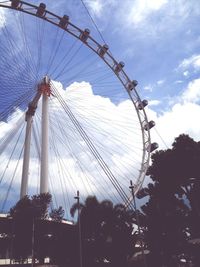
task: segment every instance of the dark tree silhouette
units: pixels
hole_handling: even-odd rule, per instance
[[[13,246],[12,253],[11,257],[18,261],[22,262],[26,259],[32,255],[33,245],[35,253],[34,256],[43,261],[45,256],[44,235],[44,231],[42,231],[40,227],[38,227],[39,220],[43,220],[47,218],[48,214],[48,210],[51,200],[51,195],[47,193],[45,194],[35,195],[31,197],[27,196],[18,201],[14,207],[10,209],[9,217],[11,217],[13,221],[13,225],[12,229],[13,233],[13,237],[14,237],[12,242]]]
[[[55,209],[52,210],[49,215],[52,220],[57,222],[61,222],[64,216],[64,209],[60,206],[59,208]]]
[[[82,204],[78,207],[77,203],[74,204],[71,209],[71,215],[73,216],[79,207],[81,211],[80,214],[80,221],[81,227],[83,266],[92,267],[97,265],[94,264],[103,264],[106,260],[110,262],[110,266],[126,266],[128,256],[132,255],[134,250],[134,244],[132,238],[133,222],[135,222],[133,217],[133,213],[126,210],[124,205],[119,204],[114,206],[112,202],[108,200],[105,200],[99,203],[96,197],[91,196],[86,199],[85,204]]]
[[[151,262],[150,264],[154,266],[160,266],[164,264],[167,266],[173,266],[173,262],[172,258],[183,253],[188,255],[188,239],[191,239],[200,235],[199,224],[200,226],[200,159],[200,143],[195,141],[187,135],[181,135],[175,139],[171,149],[157,151],[152,156],[152,164],[149,168],[147,174],[150,176],[154,183],[150,183],[145,191],[149,193],[149,199],[147,203],[143,205],[142,210],[146,216],[146,225],[148,229],[147,234],[147,243],[151,253],[150,256]]]

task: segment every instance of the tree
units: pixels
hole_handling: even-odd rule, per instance
[[[124,205],[120,204],[114,206],[111,201],[107,200],[100,202],[95,197],[91,196],[86,199],[85,204],[82,204],[78,207],[77,203],[74,204],[71,209],[71,215],[74,216],[76,210],[80,207],[80,217],[82,244],[83,260],[84,266],[91,267],[89,266],[94,266],[96,262],[103,264],[105,260],[109,261],[112,266],[126,266],[128,254],[129,255],[133,253],[134,243],[133,245],[132,240],[133,220],[134,222],[133,214],[125,209]]]
[[[31,197],[27,196],[19,200],[14,207],[10,209],[9,216],[13,221],[13,233],[14,237],[13,244],[13,257],[17,260],[23,262],[26,258],[31,256],[32,252],[33,244],[34,246],[35,254],[40,259],[44,258],[43,252],[45,247],[43,246],[44,242],[44,234],[39,226],[39,221],[47,218],[48,214],[48,210],[51,200],[51,195],[48,193],[44,193],[46,194],[35,195]],[[33,235],[34,237],[34,245],[33,243]]]
[[[150,176],[154,183],[150,183],[146,189],[149,195],[149,199],[147,203],[143,205],[142,210],[146,216],[146,223],[148,228],[147,237],[147,241],[151,254],[151,263],[155,266],[161,266],[163,261],[168,266],[172,266],[171,260],[174,255],[178,255],[182,253],[187,253],[187,239],[200,234],[199,230],[200,216],[200,196],[199,198],[200,192],[200,143],[195,141],[187,135],[181,135],[175,139],[171,149],[157,151],[152,156],[152,163],[146,174]]]
[[[57,222],[61,222],[63,219],[64,215],[64,211],[62,207],[60,206],[59,208],[55,209],[52,210],[49,215],[52,220]]]

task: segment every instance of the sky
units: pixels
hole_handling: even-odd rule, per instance
[[[197,0],[147,0],[83,0],[62,0],[56,1],[44,0],[48,10],[61,16],[67,13],[71,22],[82,29],[90,28],[91,36],[101,44],[107,43],[111,53],[117,61],[123,61],[125,65],[124,69],[130,79],[138,81],[137,91],[142,99],[147,99],[149,104],[145,109],[149,121],[154,120],[156,125],[151,131],[152,142],[157,142],[160,149],[165,149],[170,147],[175,137],[183,133],[188,134],[198,142],[200,138],[200,128],[198,120],[200,113],[200,32],[199,28],[200,4]],[[13,15],[0,10],[1,46],[1,74],[0,111],[6,113],[0,125],[1,129],[0,136],[0,147],[3,151],[3,140],[14,127],[18,118],[22,116],[27,104],[32,98],[39,78],[46,73],[50,74],[64,100],[68,102],[70,107],[88,133],[112,170],[122,183],[122,177],[127,177],[123,182],[123,188],[128,187],[129,177],[137,177],[136,171],[140,162],[141,152],[141,142],[138,138],[139,128],[134,108],[130,106],[130,102],[111,71],[92,53],[73,39],[64,36],[50,25],[45,26],[38,19]],[[82,175],[86,177],[95,193],[97,188],[92,177],[96,177],[101,174],[96,168],[96,163],[86,154],[80,153],[86,149],[79,136],[75,141],[74,129],[58,109],[58,105],[52,100],[52,105],[58,125],[53,127],[51,140],[60,140],[66,135],[65,131],[58,131],[60,125],[68,125],[68,146],[77,157],[72,159],[70,152],[64,155],[64,145],[59,141],[52,157],[59,153],[61,160],[67,162],[71,170],[68,176],[77,177],[77,184],[82,183],[81,190],[90,191],[89,183],[83,186],[83,182],[78,182]],[[5,162],[9,159],[14,143],[8,146],[0,167],[2,177],[6,174],[2,189],[8,187],[20,153],[20,144],[10,162],[10,166],[4,174]],[[36,140],[32,145],[34,149],[32,160],[33,164],[30,173],[36,178],[37,144]],[[19,190],[19,179],[14,182],[8,199],[13,203]],[[112,191],[111,184],[106,182],[98,185],[103,191],[107,191],[106,186]],[[53,183],[52,187],[60,191],[63,185],[60,179],[60,185]],[[10,105],[18,106],[18,98],[25,100],[19,103],[19,109],[9,109]],[[70,190],[69,198],[76,193],[76,186],[72,186],[74,190]],[[85,162],[84,166],[89,166],[82,171],[82,165],[75,162]],[[31,181],[31,185],[35,189],[38,181]],[[40,108],[37,114],[38,120],[42,120],[39,114]],[[37,6],[41,1],[32,1]],[[19,143],[23,146],[24,141],[20,139]],[[131,169],[129,164],[131,159],[133,163]],[[116,167],[119,161],[121,165],[118,169]],[[78,144],[75,150],[73,143]],[[18,22],[12,24],[14,18]],[[38,71],[35,76],[34,67]],[[51,142],[53,151],[54,141]],[[35,61],[35,66],[30,66]],[[6,28],[3,27],[6,20]]]
[[[161,148],[171,145],[175,137],[182,133],[186,133],[198,141],[200,134],[200,128],[197,120],[200,110],[199,106],[200,94],[200,79],[199,75],[200,67],[200,32],[199,27],[200,5],[199,1],[193,0],[187,0],[183,1],[177,0],[126,0],[122,1],[116,0],[85,0],[84,3],[102,35],[116,59],[125,63],[125,70],[130,78],[138,80],[138,85],[137,89],[141,98],[149,99],[149,119],[153,118],[156,122],[156,130],[165,142],[165,145],[156,132],[152,134],[154,139],[158,142]],[[91,21],[81,1],[76,0],[66,2],[61,0],[54,3],[51,1],[43,1],[47,4],[48,9],[56,12],[68,14],[73,22],[83,28],[87,27],[91,30],[91,34],[101,41],[101,39],[94,25]]]

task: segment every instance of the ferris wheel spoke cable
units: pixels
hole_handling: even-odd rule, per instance
[[[84,125],[90,129],[92,129],[91,134],[94,133],[98,133],[100,127],[104,129],[104,133],[102,132],[101,131],[101,135],[109,138],[110,133],[110,129],[105,130],[106,124],[107,126],[110,122],[111,124],[111,118],[108,117],[108,118],[102,116],[101,118],[101,122],[100,126],[98,125],[99,121],[99,114],[97,113],[96,119],[95,116],[95,112],[92,113],[92,116],[90,111],[87,112],[86,108],[88,103],[88,99],[89,101],[88,97],[84,105],[81,105],[80,99],[77,100],[78,104],[79,105],[73,105],[74,110],[75,108],[75,113],[80,119],[81,117],[81,122],[84,122]],[[125,135],[127,135],[126,123],[115,119],[114,121],[112,117],[112,123],[113,121],[115,125],[117,122],[117,127],[120,127],[120,134],[121,133]],[[119,138],[115,137],[115,140],[119,142],[120,144],[121,140],[121,135]],[[133,131],[134,135],[139,135],[137,131]],[[84,109],[84,114],[79,111],[80,110]],[[86,118],[90,117],[91,115],[91,118],[92,122]],[[129,148],[126,146],[125,144],[125,148]],[[138,147],[136,145],[135,148],[137,148]],[[142,150],[139,147],[138,148],[138,149]],[[72,111],[72,107],[68,106],[71,108]],[[105,124],[105,127],[102,126]],[[135,122],[133,119],[133,123]],[[122,127],[123,130],[121,130]],[[103,110],[102,108],[101,111]],[[77,106],[77,110],[76,108]]]
[[[62,155],[59,155],[58,149],[56,147],[54,137],[53,131],[54,131],[52,127],[51,130],[51,146],[54,151],[56,162],[58,168],[58,172],[57,175],[59,175],[59,179],[61,187],[61,189],[63,196],[64,203],[66,212],[67,212],[67,205],[66,196],[68,201],[68,207],[69,205],[69,198],[67,188],[64,186],[66,186],[65,181],[63,184],[62,177],[63,177],[61,161],[59,160],[61,156]],[[66,195],[64,192],[64,187],[65,189]]]
[[[73,141],[72,143],[74,143]],[[75,139],[75,141],[76,141],[76,140]],[[86,153],[87,153],[87,152],[86,151]],[[102,177],[103,179],[103,176]],[[107,190],[106,191],[107,193]]]
[[[94,58],[94,60],[91,60],[88,64],[87,62],[88,60],[86,56],[85,58],[81,59],[80,62],[74,64],[74,68],[75,67],[80,69],[80,66],[82,62],[86,62],[87,63],[86,67],[83,67],[81,71],[75,74],[73,68],[72,69],[70,65],[66,72],[70,74],[72,72],[70,79],[67,80],[68,83],[71,82],[72,78],[77,79],[83,78],[84,80],[87,79],[91,82],[92,82],[92,79],[94,76],[95,78],[97,73],[103,75],[104,73],[108,74],[108,70],[104,71],[106,70],[103,68],[96,67],[95,63],[97,62],[98,58]],[[101,81],[102,83],[102,80]],[[119,83],[118,84],[119,86]]]
[[[73,177],[70,173],[68,169],[69,168],[64,168],[64,169],[60,166],[65,166],[65,164],[62,159],[62,156],[59,154],[58,149],[54,149],[56,150],[55,155],[56,153],[56,159],[59,160],[59,165],[62,170],[66,169],[65,174],[65,176],[71,178],[69,179],[70,183],[73,182],[73,186],[72,184],[70,185],[74,187],[74,192],[76,192],[77,188],[76,184],[72,181],[74,181]],[[67,146],[66,145],[63,141],[63,147]],[[53,133],[55,134],[53,130],[52,134]],[[66,185],[65,182],[64,184]],[[67,193],[67,190],[66,191]]]
[[[80,78],[82,77],[80,75],[84,73],[84,71],[88,69],[88,67],[94,66],[93,65],[97,60],[96,58],[92,60],[91,61],[81,68],[82,69],[77,72],[78,73],[73,73],[72,75],[67,77],[67,81],[68,83],[72,83],[75,79]],[[66,72],[67,74],[67,69]],[[85,76],[84,79],[86,78]]]
[[[13,93],[13,103],[12,101],[13,106],[25,104],[27,100],[32,98],[33,94],[35,93],[35,89],[28,89],[28,91],[25,90],[25,92],[20,92],[18,93],[22,93],[24,94]],[[8,92],[3,93],[2,91],[2,96],[3,96],[5,100],[4,100],[8,105],[8,101],[7,97],[9,96],[8,93]],[[8,106],[6,109],[8,110],[10,107],[10,109],[14,107],[12,107]],[[7,91],[9,88],[10,90],[10,88],[6,86]],[[16,91],[19,88],[15,88]]]
[[[98,59],[99,58],[95,57],[97,55],[93,55],[93,54],[90,50],[90,52],[86,54],[83,58],[81,58],[77,61],[73,63],[73,61],[70,62],[70,63],[65,70],[65,74],[67,73],[71,73],[71,71],[73,76],[74,74],[76,78],[77,76],[78,78],[79,72],[81,73],[85,71],[95,63]],[[80,66],[84,65],[83,64],[84,63],[86,63],[83,67],[82,66],[80,71]],[[78,72],[75,71],[78,70]],[[75,61],[75,56],[74,59]],[[87,62],[89,61],[89,63]],[[89,57],[89,60],[88,59]]]
[[[8,72],[6,67],[3,72],[2,70],[1,73],[1,77],[2,81],[1,86],[1,94],[2,98],[1,99],[1,103],[5,102],[7,105],[9,102],[8,100],[7,102],[7,97],[10,96],[11,93],[14,99],[14,97],[19,97],[19,95],[27,91],[27,89],[30,90],[30,85],[32,82],[31,80],[27,78],[27,80],[25,77],[24,81],[23,81],[17,77],[13,76],[13,73],[15,73],[19,71],[19,69],[17,70],[16,71],[11,68],[10,69],[8,64],[7,68],[11,70]],[[1,66],[0,69],[1,71]],[[10,83],[11,81],[11,85]]]
[[[106,42],[103,36],[94,20],[91,15],[86,5],[83,0],[81,0],[81,2],[84,7],[86,11],[94,26],[102,40],[106,45]]]
[[[1,94],[2,96],[6,93],[8,96],[8,90],[6,91],[2,89],[7,88],[9,88],[9,93],[12,93],[12,95],[19,95],[20,92],[22,92],[22,89],[27,90],[27,88],[30,89],[30,84],[34,83],[33,82],[33,81],[30,77],[30,76],[25,77],[25,74],[22,81],[19,79],[23,77],[20,77],[20,71],[19,67],[17,70],[12,64],[14,63],[9,64],[8,62],[4,62],[1,57],[1,62],[4,66],[3,70],[1,65],[0,67],[1,75],[1,81],[2,79],[1,86],[2,90]],[[0,99],[3,100],[4,100],[4,98]]]
[[[97,151],[96,149],[81,126],[73,115],[66,103],[62,103],[64,109],[67,113],[70,118],[73,122],[80,134],[85,141],[92,154],[94,155],[100,165],[111,182],[115,188],[121,196],[124,202],[126,203],[128,200],[129,199],[125,192],[121,187],[119,183],[114,176],[105,162]],[[56,90],[54,87],[54,94]],[[58,96],[59,98],[59,94],[58,92]],[[62,101],[64,100],[59,100]]]
[[[14,62],[16,60],[12,60],[13,58],[10,51],[1,46],[1,56],[0,54],[1,59],[1,63],[4,63],[0,66],[2,67],[1,70],[2,76],[4,73],[4,78],[8,80],[12,77],[12,81],[18,77],[22,78],[20,79],[19,79],[18,83],[24,85],[22,84],[27,84],[33,81],[35,82],[35,75],[34,77],[29,74],[31,73],[27,70],[25,65],[19,65]],[[11,75],[9,77],[8,73],[9,74]],[[9,72],[8,71],[9,69]]]
[[[19,33],[22,38],[23,48],[24,46],[23,52],[26,52],[23,55],[24,58],[26,62],[26,71],[27,71],[32,74],[33,78],[35,76],[34,67],[34,60],[31,55],[27,40],[27,38],[25,32],[24,18],[23,15],[25,15],[21,12],[20,11],[20,16],[16,16],[16,12],[12,11],[14,17],[15,16],[17,22],[18,28]],[[32,65],[30,64],[31,62],[32,64]]]
[[[4,111],[0,113],[0,120],[4,120],[8,118],[13,112],[14,111],[21,106],[23,105],[21,104],[27,104],[28,101],[32,99],[33,93],[33,91],[31,95],[30,92],[27,92],[23,95],[22,95],[17,99],[16,99],[4,109]]]
[[[68,140],[69,134],[64,133],[63,129],[60,125],[59,122],[59,118],[55,119],[57,120],[53,119],[54,122],[55,120],[58,124],[58,127],[56,128],[60,128],[60,129],[62,133],[65,137],[65,142],[61,140],[63,147],[66,146],[66,142],[68,143],[68,148],[66,148],[68,152],[69,151],[70,151],[70,155],[75,161],[81,170],[82,171],[85,173],[85,172],[82,167],[81,165],[82,165],[81,161],[79,159],[76,155],[76,154],[72,152],[72,147],[70,146],[70,142],[68,142]],[[71,141],[71,143],[75,143],[76,139],[73,141]],[[90,184],[88,182],[88,188],[89,186],[91,190]],[[87,166],[84,166],[84,169],[87,169]],[[86,174],[84,175],[87,179],[88,178]],[[65,164],[62,165],[65,167]],[[86,171],[89,173],[89,170]],[[62,158],[61,156],[60,158]]]
[[[14,137],[18,132],[20,128],[24,122],[24,115],[22,115],[15,124],[12,128],[10,132],[9,130],[9,133],[0,140],[0,156],[3,153],[6,148],[10,143],[13,139]]]
[[[34,78],[36,71],[36,67],[35,58],[32,56],[29,45],[28,46],[27,35],[25,34],[26,30],[25,30],[24,13],[22,12],[20,12],[20,17],[18,17],[16,16],[16,12],[13,11],[14,16],[15,14],[16,20],[17,21],[18,21],[19,26],[19,30],[23,39],[23,43],[26,53],[27,57],[25,55],[25,58],[27,58],[27,65],[29,66],[29,69],[33,75]],[[17,20],[17,18],[18,18],[20,19]]]
[[[58,65],[55,65],[54,69],[50,72],[49,73],[50,76],[52,77],[54,73],[57,73],[55,72],[59,70],[59,69],[68,57],[69,55],[72,51],[76,44],[77,42],[78,44],[78,40],[76,39],[69,48],[65,54],[57,64]]]
[[[82,42],[79,46],[69,59],[65,64],[61,70],[55,77],[54,79],[56,80],[59,79],[64,75],[66,75],[66,70],[65,70],[74,59],[74,58],[78,56],[78,54],[83,46]]]
[[[51,50],[50,55],[48,59],[47,68],[46,67],[47,71],[46,69],[46,75],[51,72],[49,70],[51,67],[52,62],[53,54],[54,56],[57,49],[54,48],[56,47],[55,44],[56,43],[58,38],[59,28],[56,28],[56,32],[55,32],[53,40],[56,40],[55,43],[53,41],[51,45]]]
[[[96,78],[90,82],[94,83],[92,84],[96,84],[100,82],[105,81],[105,79],[110,78],[110,71],[107,72],[107,73],[103,75],[98,77],[99,78]]]
[[[95,146],[97,147],[99,151],[103,151],[101,150],[105,148],[104,147],[101,141],[100,143],[99,141],[98,145],[95,141]],[[133,163],[134,158],[132,156],[130,160],[129,158],[130,162],[129,168]],[[125,153],[127,153],[127,150],[126,149],[130,148],[127,146],[126,145],[122,151]],[[120,144],[121,139],[119,139],[115,138],[115,140],[116,142],[117,140],[116,145],[119,143]],[[107,152],[108,153],[104,152],[105,156],[107,153],[107,157],[110,158],[111,155]],[[92,128],[92,131],[90,132],[94,133],[94,127],[93,129],[92,125],[88,128]],[[112,154],[113,152],[117,153],[118,151],[114,149],[112,149]],[[133,151],[136,156],[138,156],[138,154],[134,151]],[[138,171],[138,168],[132,167],[134,169]],[[90,137],[92,136],[94,140],[94,135],[89,134],[91,135]],[[139,158],[135,158],[136,162],[138,159]],[[107,132],[108,134],[111,132]],[[107,135],[104,136],[107,137]],[[129,167],[125,168],[128,169],[128,168]],[[85,126],[85,123],[84,124]]]
[[[51,55],[49,59],[49,62],[47,66],[47,72],[46,70],[47,75],[49,73],[52,66],[57,55],[61,45],[61,43],[65,35],[65,33],[66,32],[62,31],[62,34],[58,43],[54,51],[55,52],[51,51],[54,53],[51,53]],[[55,39],[54,42],[56,43]]]
[[[164,145],[165,145],[166,149],[169,149],[169,147],[165,141],[156,128],[155,126],[154,129],[156,133],[159,137]]]
[[[17,139],[12,150],[9,159],[8,157],[8,161],[6,165],[2,175],[1,174],[0,182],[0,186],[4,178],[6,171],[7,170],[13,156],[15,151],[18,144],[24,128],[26,126],[24,125],[21,130]]]
[[[10,51],[10,55],[12,56],[14,64],[18,67],[19,70],[24,70],[24,67],[27,65],[27,62],[24,56],[20,57],[24,60],[24,64],[23,63],[21,59],[21,61],[17,61],[16,56],[16,52],[19,51],[20,51],[20,49],[14,41],[12,37],[12,35],[9,31],[7,27],[5,26],[2,30],[3,33],[5,37],[5,39],[8,45],[7,45],[5,49],[8,49],[6,50]],[[30,73],[28,74],[34,78],[34,76]],[[22,77],[23,79],[24,75],[22,72]],[[24,65],[25,64],[25,66]]]
[[[73,180],[69,172],[67,170],[67,174],[65,173],[66,176],[70,176],[70,182],[73,181]],[[76,190],[75,184],[71,184],[72,187],[74,187],[75,192]],[[56,155],[58,158],[58,150],[55,148],[57,154]],[[51,133],[54,133],[55,136],[55,134],[53,128]],[[63,165],[65,165],[64,163]],[[64,145],[64,144],[63,143],[63,145]],[[60,156],[60,155],[59,154],[59,156]]]
[[[9,195],[13,182],[14,179],[16,174],[17,169],[19,165],[20,161],[23,151],[23,146],[20,152],[18,160],[16,166],[14,170],[13,176],[12,177],[7,191],[6,194],[5,198],[2,205],[1,211],[4,212],[4,209]]]
[[[77,141],[76,140],[74,137],[73,135],[73,139],[75,140],[68,142],[68,148],[66,148],[68,152],[69,151],[70,151],[70,155],[75,161],[81,170],[85,173],[85,171],[83,170],[87,170],[88,174],[90,172],[87,168],[87,165],[84,165],[84,169],[82,167],[83,164],[82,163],[76,155],[76,154],[72,152],[72,145],[71,147],[70,143],[73,144]],[[65,136],[66,134],[65,138],[65,142],[64,140],[61,140],[60,139],[57,135],[57,140],[60,140],[60,142],[62,143],[63,147],[63,149],[66,145],[66,141],[68,140],[69,134],[64,133]],[[63,167],[66,168],[66,166],[63,162]],[[85,152],[86,154],[88,153],[86,152]],[[87,176],[86,173],[85,176]],[[105,192],[107,192],[106,189]],[[99,174],[101,175],[100,172]],[[76,188],[77,190],[77,185]],[[90,188],[90,185],[89,186]]]
[[[39,79],[40,71],[41,64],[43,56],[43,49],[42,49],[45,36],[45,25],[46,25],[43,19],[41,22],[40,20],[38,21],[37,19],[37,23],[36,21],[38,27],[37,28],[37,42],[38,46],[37,53],[37,58],[36,67],[37,79]],[[44,73],[43,74],[44,76]]]
[[[5,50],[9,52],[10,56],[12,56],[14,63],[18,68],[21,68],[21,66],[17,60],[16,62],[16,51],[17,51],[20,49],[12,43],[15,41],[11,40],[12,35],[11,34],[7,28],[6,26],[2,28],[2,31],[6,41],[7,41],[7,45],[5,46],[4,44],[4,52]]]
[[[20,67],[15,64],[15,62],[9,61],[8,58],[10,58],[10,51],[8,51],[5,49],[1,47],[1,63],[3,63],[3,67],[1,70],[1,77],[4,76],[3,78],[6,80],[6,78],[9,82],[8,69],[10,73],[11,78],[12,76],[13,78],[12,80],[14,81],[14,78],[18,76],[21,74],[19,73],[25,70],[25,66],[23,64],[23,66],[21,65]],[[28,73],[26,69],[26,73],[24,73],[23,78],[24,79],[19,80],[19,83],[22,84],[27,84],[28,86],[28,82],[35,80],[32,76],[31,78],[29,71]],[[7,55],[7,56],[4,55],[8,54]],[[11,58],[12,60],[12,57]]]
[[[98,126],[99,120],[99,116],[98,112],[96,117],[95,119],[95,114],[93,111],[92,116],[91,115],[91,112],[86,110],[86,109],[88,102],[88,97],[86,101],[85,99],[85,104],[81,105],[80,99],[76,99],[78,100],[78,105],[74,105],[73,107],[75,108],[76,113],[75,113],[81,120],[88,128],[92,128],[94,131],[98,132],[99,128],[99,124]],[[119,132],[125,135],[127,134],[127,130],[126,128],[127,124],[123,121],[116,120],[116,117],[114,121],[112,117],[112,123],[113,122],[118,124],[116,126],[122,128],[122,131]],[[109,123],[111,122],[111,118],[109,117],[107,118],[102,116],[101,119],[101,128],[105,123],[105,126]],[[108,136],[110,132],[108,128],[108,130],[104,129],[105,135],[106,136]],[[77,110],[76,107],[80,109],[78,110],[84,109],[84,114]],[[93,122],[88,121],[86,118],[90,117],[91,116],[92,121]],[[139,137],[138,131],[133,131],[134,135],[138,135]],[[116,140],[121,141],[120,136],[118,139],[116,136]],[[101,111],[107,111],[107,109],[101,109]],[[134,123],[137,122],[133,120],[132,122]],[[104,135],[102,132],[101,135]],[[69,107],[72,109],[70,106]],[[95,121],[95,125],[94,123]]]

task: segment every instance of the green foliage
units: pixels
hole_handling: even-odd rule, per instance
[[[22,262],[26,258],[31,255],[32,251],[33,241],[33,234],[35,239],[34,244],[39,238],[42,245],[43,239],[43,233],[39,230],[37,231],[35,230],[39,220],[43,220],[47,218],[48,214],[48,210],[51,200],[51,196],[48,192],[44,194],[42,194],[31,196],[33,197],[26,196],[18,201],[14,207],[10,209],[9,217],[11,217],[13,221],[13,233],[14,237],[13,242],[13,253],[12,257]],[[41,255],[42,253],[42,248],[40,247]]]
[[[57,209],[53,209],[50,213],[49,215],[52,220],[57,222],[61,222],[64,216],[64,210],[61,206]]]
[[[48,214],[48,209],[51,202],[51,195],[48,193],[42,193],[44,194],[34,195],[32,197],[26,196],[19,200],[13,208],[11,208],[9,213],[12,218],[17,219],[22,219],[20,218],[26,219],[30,219],[32,220],[33,218],[38,219],[43,219],[47,218]]]
[[[149,195],[149,199],[146,204],[142,206],[142,210],[145,216],[145,225],[147,228],[146,239],[148,247],[150,251],[150,264],[153,266],[160,266],[164,264],[167,266],[173,266],[172,258],[181,254],[189,254],[188,247],[188,239],[191,239],[200,235],[200,228],[199,230],[200,221],[200,143],[195,141],[187,135],[181,135],[175,139],[171,149],[157,151],[152,156],[152,164],[149,168],[147,173],[152,179],[154,183],[150,183],[145,190]]]
[[[112,202],[108,200],[106,200],[99,202],[96,197],[90,196],[86,199],[84,204],[80,204],[80,207],[76,202],[73,206],[71,210],[71,215],[75,214],[75,209],[80,208],[80,217],[78,223],[78,225],[80,221],[81,229],[81,240],[83,252],[83,266],[88,266],[86,267],[94,266],[95,262],[103,264],[105,260],[108,260],[112,266],[126,266],[127,262],[127,257],[133,254],[134,248],[134,240],[132,239],[133,223],[135,221],[133,217],[133,213],[126,210],[124,205],[118,204],[114,206]]]

